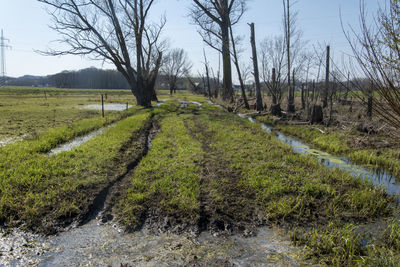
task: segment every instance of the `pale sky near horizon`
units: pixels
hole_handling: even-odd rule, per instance
[[[6,50],[6,71],[8,76],[17,77],[28,74],[33,75],[42,75],[53,74],[65,70],[76,70],[92,66],[100,68],[114,68],[112,65],[90,60],[77,56],[50,57],[38,54],[33,50],[44,50],[57,44],[51,42],[58,38],[57,34],[48,27],[51,23],[50,17],[46,12],[43,5],[34,0],[0,0],[0,29],[4,30],[4,36],[10,40],[9,44],[12,48]],[[309,46],[319,43],[324,44],[329,44],[337,59],[341,53],[350,53],[350,49],[342,31],[340,23],[340,9],[343,18],[343,22],[357,28],[359,15],[359,0],[298,0],[294,7],[298,12],[298,26],[304,33],[303,38],[309,41]],[[205,45],[196,30],[196,26],[190,24],[190,20],[187,16],[191,0],[157,0],[151,14],[155,20],[165,12],[167,19],[167,24],[163,35],[170,40],[171,47],[185,48],[194,66],[193,71],[195,75],[203,62],[203,48],[205,48],[208,55],[208,59],[216,71],[218,64],[218,57],[217,53]],[[249,49],[249,27],[247,23],[254,22],[256,27],[256,37],[258,42],[268,36],[277,35],[282,32],[282,17],[283,11],[282,0],[249,0],[248,9],[239,24],[235,27],[235,32],[244,36],[244,43]],[[366,0],[368,10],[373,13],[377,10],[378,6],[385,4],[385,0]],[[241,57],[246,63],[250,63],[250,50],[248,49]]]

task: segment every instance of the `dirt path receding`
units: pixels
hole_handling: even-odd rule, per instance
[[[201,195],[200,193],[201,208],[199,226],[199,231],[209,230],[215,234],[241,232],[245,235],[253,235],[257,226],[261,224],[257,214],[256,194],[253,189],[247,187],[241,183],[242,176],[239,171],[231,168],[231,164],[222,151],[220,151],[212,147],[214,141],[214,133],[207,128],[208,127],[195,117],[190,122],[186,120],[186,125],[192,137],[200,141],[205,152],[204,160],[202,162]]]

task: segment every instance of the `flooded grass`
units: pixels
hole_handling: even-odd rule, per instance
[[[143,111],[119,122],[105,133],[69,152],[65,152],[49,157],[42,152],[48,151],[51,145],[43,147],[43,141],[40,137],[36,142],[24,141],[3,147],[0,156],[0,175],[1,185],[0,218],[3,223],[21,225],[23,222],[26,227],[40,231],[54,231],[54,225],[71,223],[74,218],[81,214],[85,213],[98,192],[104,185],[113,179],[123,170],[125,159],[120,157],[121,150],[133,135],[138,135],[149,120],[150,116],[150,111]],[[132,150],[138,149],[140,144],[133,145]]]
[[[317,126],[297,126],[281,125],[277,124],[276,128],[284,133],[297,137],[325,151],[341,156],[345,156],[349,158],[354,162],[361,164],[367,165],[372,169],[382,169],[400,178],[400,161],[399,156],[400,148],[396,145],[389,147],[385,146],[380,148],[373,144],[368,147],[368,145],[355,145],[359,143],[360,135],[348,133],[346,134],[338,130],[323,128],[322,132]],[[264,122],[271,122],[268,117],[258,117],[257,120]]]
[[[331,165],[347,165],[345,161],[299,143],[285,144],[266,128],[227,112],[200,96],[193,97],[185,92],[172,96],[160,106],[145,110],[133,109],[127,118],[118,117],[116,125],[70,151],[60,153],[50,157],[44,153],[76,137],[100,128],[105,124],[102,118],[69,127],[54,129],[39,135],[37,139],[8,145],[0,149],[0,219],[3,224],[46,233],[56,233],[78,219],[77,227],[51,237],[29,237],[19,243],[28,245],[37,242],[30,250],[19,252],[28,255],[22,262],[51,266],[64,264],[96,266],[100,264],[158,265],[168,263],[172,265],[229,265],[293,266],[312,264],[321,264],[342,266],[391,264],[400,258],[399,247],[400,225],[396,219],[395,199],[387,195],[385,190],[337,168],[326,168],[315,156],[328,159]],[[381,237],[364,238],[370,224],[388,219]],[[143,158],[143,133],[150,130],[156,124],[158,131],[147,154]],[[110,201],[105,220],[103,214],[96,219],[89,215],[98,210],[98,202]],[[9,250],[1,260],[10,264],[12,255]],[[3,238],[5,243],[13,242],[12,235],[18,239],[18,233],[12,234],[11,239]],[[299,155],[295,149],[306,151],[310,155]],[[129,230],[137,230],[126,233],[119,228],[118,224]],[[122,181],[116,188],[111,188],[115,180]],[[186,103],[182,108],[180,100]]]
[[[0,92],[0,140],[7,138],[17,138],[15,139],[34,137],[40,133],[52,128],[67,125],[83,119],[101,116],[101,111],[95,110],[83,109],[82,106],[93,104],[101,104],[100,94],[107,94],[106,104],[116,103],[123,104],[126,108],[126,102],[132,105],[136,104],[134,98],[129,90],[95,90],[42,88],[22,87],[1,87]],[[107,111],[106,114],[115,112],[113,111]]]

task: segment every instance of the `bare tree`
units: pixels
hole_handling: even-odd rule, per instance
[[[359,67],[364,75],[369,81],[371,86],[364,87],[362,91],[367,98],[370,106],[383,118],[391,125],[400,129],[400,50],[400,41],[399,37],[400,27],[400,0],[389,0],[389,5],[387,9],[378,8],[376,19],[371,24],[367,23],[367,15],[365,2],[361,0],[360,7],[360,34],[351,27],[351,32],[344,32],[351,46]],[[376,97],[371,88],[373,88],[376,93],[380,97]]]
[[[204,77],[203,80],[204,87],[207,88],[207,91],[205,90],[207,96],[210,98],[212,97],[211,92],[210,75],[210,71],[209,62],[208,62],[206,54],[204,49],[203,48],[204,63],[205,73],[205,77],[203,76]]]
[[[51,28],[61,35],[59,42],[66,44],[69,48],[62,50],[50,50],[44,53],[51,55],[76,55],[87,56],[92,59],[108,61],[114,64],[116,68],[127,80],[136,99],[138,104],[146,107],[151,106],[151,100],[156,98],[154,88],[162,58],[163,42],[160,42],[160,34],[165,24],[166,20],[162,17],[159,24],[147,24],[147,16],[155,0],[37,0],[49,7],[49,13],[52,17],[54,24]]]
[[[252,53],[253,67],[254,65],[253,72],[256,89],[256,107],[257,111],[262,111],[263,109],[262,99],[260,82],[259,79],[259,72],[257,54],[256,44],[255,37],[255,27],[254,23],[249,24],[249,25],[251,29],[251,35],[250,40],[252,48]]]
[[[170,94],[176,93],[176,86],[178,79],[179,79],[189,72],[192,66],[189,60],[186,52],[182,49],[177,48],[170,51],[166,56],[162,65],[161,70],[164,75],[166,75],[168,82],[169,86]]]
[[[295,67],[298,57],[300,50],[303,45],[301,41],[302,33],[297,27],[297,15],[298,13],[291,10],[292,6],[297,1],[282,0],[283,4],[284,12],[283,22],[284,30],[284,37],[286,49],[286,61],[287,70],[288,92],[288,112],[295,112],[294,95],[295,88],[291,77],[297,76]]]
[[[233,62],[236,68],[240,85],[242,93],[243,103],[246,109],[250,108],[247,100],[246,93],[245,84],[242,77],[242,73],[240,69],[239,57],[238,53],[243,52],[237,48],[237,44],[241,41],[240,37],[235,38],[233,34],[232,26],[230,24],[229,29],[232,42],[232,50]]]
[[[221,53],[222,54],[223,70],[223,85],[222,98],[227,101],[233,102],[233,98],[234,94],[232,86],[232,76],[231,61],[229,29],[230,25],[234,25],[239,22],[240,19],[245,11],[246,5],[245,6],[246,0],[193,0],[193,3],[190,16],[193,20],[200,28],[199,32],[202,37],[204,42]]]
[[[261,75],[264,83],[272,96],[272,101],[273,105],[280,105],[282,98],[282,89],[285,75],[287,75],[284,68],[285,66],[285,47],[284,38],[280,36],[274,36],[276,37],[266,38],[261,42],[260,46],[261,70]],[[273,75],[273,70],[275,71],[275,75]]]

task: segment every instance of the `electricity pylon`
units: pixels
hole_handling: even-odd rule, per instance
[[[1,60],[0,77],[0,86],[4,86],[6,83],[6,68],[5,49],[7,48],[11,48],[11,46],[7,45],[6,42],[9,42],[9,39],[6,39],[3,34],[3,30],[1,30],[0,43]]]

